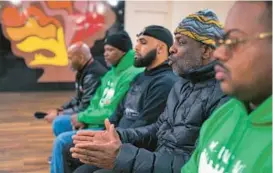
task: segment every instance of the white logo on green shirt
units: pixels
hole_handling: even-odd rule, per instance
[[[111,104],[111,100],[113,97],[115,93],[115,91],[113,87],[114,85],[114,83],[108,82],[106,87],[103,92],[102,98],[100,99],[99,106],[102,107],[107,104]]]
[[[212,141],[209,146],[209,147],[203,150],[200,156],[199,164],[199,168],[198,172],[201,173],[242,173],[246,166],[247,165],[243,164],[241,160],[236,160],[234,155],[224,146],[219,146],[219,142],[217,141]],[[229,163],[236,163],[230,166],[232,166],[231,172],[226,172],[225,168],[227,168]],[[217,155],[217,160],[212,160],[212,155]]]

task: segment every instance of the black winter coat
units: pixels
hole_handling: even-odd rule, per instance
[[[184,78],[176,83],[170,93],[164,113],[161,114],[157,122],[148,126],[132,129],[117,129],[123,143],[115,162],[114,172],[130,173],[180,173],[181,168],[190,157],[191,154],[195,148],[200,129],[205,120],[207,120],[214,110],[228,100],[228,98],[220,89],[219,83],[214,79],[214,68],[215,62],[213,62],[208,65],[190,72],[183,76]]]

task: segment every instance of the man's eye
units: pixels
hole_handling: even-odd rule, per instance
[[[147,43],[144,41],[142,41],[141,44],[143,44],[143,45]]]
[[[179,43],[179,45],[185,45],[187,42],[185,40],[181,40],[177,43]]]
[[[225,45],[234,46],[236,46],[239,42],[240,39],[236,38],[229,38],[231,39],[226,39],[225,41]]]

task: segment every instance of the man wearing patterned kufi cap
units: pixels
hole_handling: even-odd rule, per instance
[[[205,9],[189,15],[181,21],[177,27],[174,32],[175,37],[175,41],[174,45],[170,49],[170,53],[172,54],[169,59],[169,64],[172,65],[173,71],[180,76],[185,77],[193,70],[200,68],[200,67],[208,64],[215,63],[212,57],[212,53],[215,48],[215,38],[223,37],[223,27],[220,23],[215,13],[209,9]]]
[[[223,34],[223,27],[216,15],[213,11],[206,9],[207,10],[198,11],[197,13],[191,14],[182,20],[179,24],[175,31],[175,34],[179,34],[179,33],[187,36],[199,42],[213,46],[216,45],[214,41],[215,37],[221,37]]]

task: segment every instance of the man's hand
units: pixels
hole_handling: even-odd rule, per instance
[[[83,129],[85,126],[86,125],[78,121],[78,115],[77,114],[73,114],[71,117],[71,122],[72,126],[76,129]]]
[[[72,157],[80,159],[80,161],[86,164],[94,165],[95,166],[106,169],[113,169],[115,160],[118,154],[120,148],[122,144],[118,134],[115,129],[114,127],[115,126],[110,124],[109,120],[105,121],[106,130],[101,132],[90,132],[86,131],[80,132],[75,136],[73,138],[75,143],[76,143],[75,147],[70,149],[72,153]]]
[[[55,109],[48,111],[46,116],[44,118],[48,123],[52,123],[53,120],[57,117],[58,113],[59,112]]]
[[[109,141],[109,135],[107,130],[100,131],[96,131],[86,130],[84,131],[78,131],[76,135],[71,138],[73,138],[73,142],[75,145],[79,143],[89,142],[104,143]],[[110,120],[105,120],[105,124],[106,130],[108,127],[109,129],[111,125],[109,121]]]

